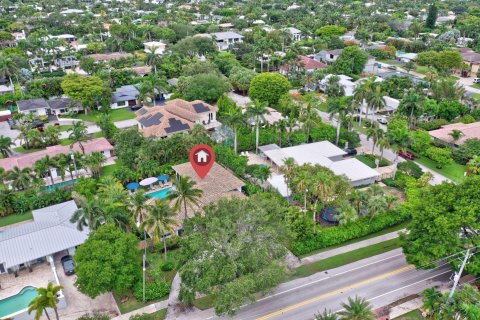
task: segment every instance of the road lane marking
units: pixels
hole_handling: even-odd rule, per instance
[[[326,298],[343,292],[349,290],[353,289],[372,282],[387,278],[391,276],[396,275],[415,268],[414,264],[409,266],[398,269],[384,274],[361,281],[339,289],[326,293],[290,306],[271,313],[256,319],[257,320],[266,320],[289,311],[294,310],[317,301]]]
[[[351,269],[327,276],[327,277],[310,282],[276,293],[270,295],[256,300],[256,302],[262,301],[282,294],[290,292],[295,290],[321,282],[326,280],[330,280],[335,277],[346,274],[350,272],[358,270],[367,267],[371,265],[377,264],[384,261],[403,255],[403,253],[401,253],[386,258],[357,267]],[[330,270],[325,270],[325,271],[329,271]],[[324,273],[324,271],[320,272]]]

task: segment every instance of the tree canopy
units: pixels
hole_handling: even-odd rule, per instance
[[[254,77],[251,81],[250,85],[249,96],[254,100],[258,100],[261,102],[267,102],[270,106],[275,106],[282,95],[286,93],[291,87],[290,82],[283,76],[277,73],[263,73]]]

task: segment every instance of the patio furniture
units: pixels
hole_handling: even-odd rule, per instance
[[[169,178],[169,175],[164,174],[164,175],[157,176],[157,177],[160,182],[162,187],[165,186]]]

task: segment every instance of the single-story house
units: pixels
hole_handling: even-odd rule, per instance
[[[280,67],[280,73],[284,75],[285,75],[292,71],[303,71],[307,73],[310,73],[316,71],[314,70],[319,70],[324,69],[328,67],[326,64],[308,57],[304,56],[299,56],[298,59],[297,63],[284,65]]]
[[[296,28],[292,27],[288,27],[284,29],[285,31],[289,32],[291,37],[292,41],[297,41],[301,40],[302,36],[302,31]]]
[[[343,49],[336,49],[332,50],[323,50],[318,53],[314,55],[314,60],[323,62],[328,63],[332,63],[336,61],[340,55],[342,53]]]
[[[357,84],[351,80],[353,80],[354,79],[350,77],[345,75],[336,75],[340,78],[339,83],[344,89],[345,93],[345,96],[353,96],[353,93]],[[335,75],[330,74],[326,76],[320,81],[319,82],[319,89],[324,92],[326,91],[328,84],[328,80]]]
[[[374,113],[385,114],[389,114],[390,115],[394,113],[398,108],[400,104],[400,100],[387,96],[383,96],[385,103],[385,108],[384,108],[380,110],[376,110],[375,113],[370,107],[367,114],[370,115]],[[365,99],[361,106],[361,110],[363,115],[366,115],[367,109]]]
[[[82,244],[87,240],[89,232],[88,227],[84,227],[83,231],[78,230],[75,224],[70,222],[71,217],[78,208],[74,200],[32,211],[33,221],[28,222],[4,228],[0,233],[0,274],[5,273],[14,273],[23,268],[39,263],[43,263],[48,260],[55,274],[55,266],[53,263],[53,256],[57,253],[65,251],[65,254],[73,255],[76,247]]]
[[[162,138],[170,136],[177,133],[186,132],[192,129],[195,124],[200,124],[208,130],[213,130],[222,124],[216,120],[216,114],[217,108],[200,100],[197,100],[189,102],[181,99],[174,99],[167,102],[163,105],[151,107],[144,107],[136,112],[136,119],[139,124],[139,129],[145,137],[153,137]]]
[[[139,91],[135,85],[126,85],[116,89],[112,94],[112,101],[111,106],[110,104],[111,109],[117,109],[127,107],[131,107],[137,105],[138,101]]]
[[[166,44],[162,42],[158,41],[149,41],[151,42],[147,42],[143,43],[144,47],[144,51],[147,53],[151,53],[154,49],[155,50],[155,54],[160,55],[164,53],[165,51]]]
[[[410,78],[413,83],[413,84],[426,83],[427,83],[427,81],[413,75],[398,71],[390,71],[386,72],[383,72],[378,74],[378,77],[382,79],[387,79],[391,77],[405,77]]]
[[[65,114],[70,112],[74,112],[78,111],[81,107],[81,103],[79,101],[73,100],[69,98],[52,98],[48,100],[41,98],[35,99],[23,100],[17,101],[18,112],[26,114],[34,114],[39,116],[48,115],[56,115]]]
[[[14,93],[15,91],[15,90],[14,86],[5,85],[1,84],[3,85],[0,85],[0,95],[11,93]]]
[[[229,31],[225,31],[227,32],[221,32],[213,33],[212,36],[216,43],[219,50],[222,51],[230,49],[235,43],[239,43],[243,42],[244,37],[239,34],[235,32]]]
[[[462,50],[461,55],[463,59],[464,63],[470,66],[470,73],[475,74],[480,70],[480,53],[477,53],[470,49],[466,50]]]
[[[414,53],[408,53],[400,51],[397,51],[396,54],[396,59],[400,61],[405,62],[416,61],[418,54]]]
[[[6,171],[11,171],[14,167],[18,167],[21,169],[34,166],[37,161],[40,160],[46,156],[53,157],[59,154],[68,154],[72,152],[72,150],[78,152],[82,152],[80,145],[77,143],[72,146],[74,147],[60,145],[50,146],[43,150],[26,154],[0,159],[0,168],[2,168]],[[85,151],[85,154],[90,154],[94,152],[99,152],[103,154],[107,161],[113,157],[113,152],[114,148],[106,138],[101,137],[83,142],[82,145]],[[55,180],[62,176],[59,173],[56,168],[51,168],[49,175]],[[50,183],[50,178],[46,178],[45,180],[46,184]],[[69,180],[68,174],[65,178]]]
[[[379,175],[379,173],[358,160],[354,158],[345,159],[346,152],[328,141],[323,141],[284,148],[280,148],[277,144],[272,144],[259,147],[261,156],[270,161],[276,168],[281,169],[286,158],[293,158],[296,164],[301,165],[309,163],[313,165],[320,165],[330,169],[337,175],[345,175],[350,182],[352,186],[357,186],[366,185],[374,183]]]
[[[469,139],[480,139],[480,122],[468,123],[470,124],[458,123],[450,124],[442,126],[440,129],[429,131],[429,134],[436,140],[449,144],[454,142],[450,134],[453,130],[457,130],[461,131],[463,135],[459,140],[455,142],[455,146],[459,146]]]
[[[190,162],[179,164],[179,165],[171,166],[176,173],[177,177],[189,177],[196,183],[195,188],[202,190],[203,192],[202,196],[199,201],[200,207],[204,206],[217,201],[222,198],[226,198],[237,197],[241,198],[245,197],[241,190],[244,185],[244,182],[235,176],[232,172],[216,162],[215,161],[207,176],[203,180],[199,177],[193,168]],[[179,221],[184,220],[184,210],[177,215]],[[187,212],[189,216],[193,216],[193,210],[189,209]]]

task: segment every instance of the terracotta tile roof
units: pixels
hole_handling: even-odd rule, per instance
[[[457,123],[443,126],[442,128],[435,130],[429,131],[429,134],[433,137],[440,140],[450,143],[452,142],[452,138],[449,134],[454,130],[459,130],[464,134],[459,140],[454,143],[457,145],[462,145],[466,140],[471,139],[480,139],[480,122],[476,122],[474,123],[465,124],[463,123]]]
[[[200,100],[197,100],[190,102],[180,99],[175,99],[170,101],[169,101],[164,105],[152,107],[144,107],[136,112],[137,117],[136,118],[141,126],[140,130],[145,137],[153,136],[158,137],[164,137],[172,133],[187,131],[193,128],[194,124],[202,119],[202,115],[206,112],[216,111],[217,108]]]
[[[326,64],[321,62],[305,56],[299,56],[300,65],[301,65],[303,69],[308,71],[311,70],[315,70],[327,68],[329,66]],[[290,67],[289,65],[285,65],[280,68],[283,70],[288,71]]]
[[[200,207],[204,206],[217,201],[222,198],[227,197],[227,198],[238,197],[243,198],[246,196],[238,190],[244,185],[244,182],[235,176],[232,172],[215,162],[207,176],[203,179],[200,179],[189,162],[181,164],[172,167],[178,175],[190,177],[196,183],[195,187],[203,191],[203,195],[200,200]],[[182,220],[184,217],[183,209],[178,215],[178,219]],[[187,213],[189,216],[193,215],[193,210],[187,208]]]
[[[55,156],[59,154],[68,154],[72,150],[69,146],[55,145],[40,151],[9,158],[0,159],[0,167],[4,168],[7,172],[17,166],[20,168],[32,167],[35,163],[37,161],[43,158],[47,155],[51,157]],[[88,141],[83,144],[86,154],[88,154],[96,151],[98,152],[110,150],[114,149],[112,145],[108,141],[108,140],[102,137]],[[81,149],[78,144],[73,145],[73,150],[76,151],[81,152]]]

